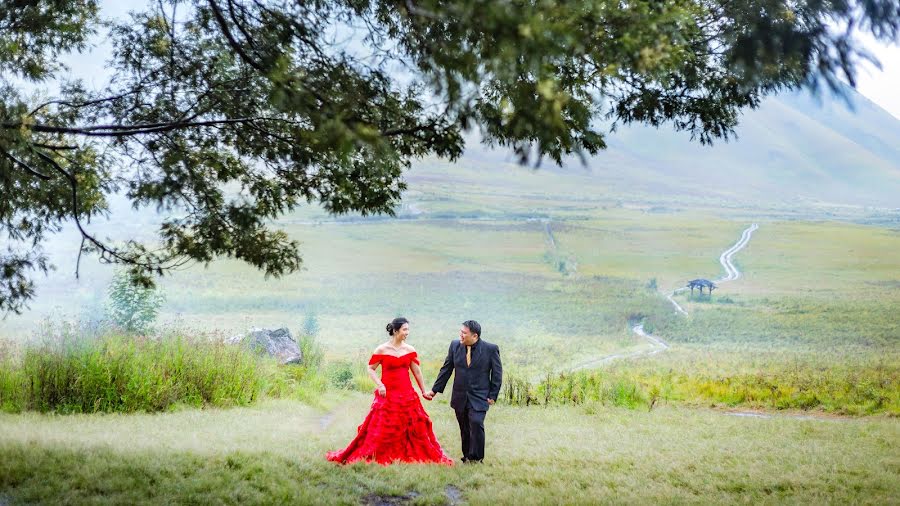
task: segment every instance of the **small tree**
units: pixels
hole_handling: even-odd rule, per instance
[[[158,314],[159,309],[165,299],[163,294],[159,293],[155,287],[145,287],[134,283],[126,271],[119,271],[114,276],[108,288],[108,294],[109,298],[106,309],[107,315],[112,322],[121,328],[130,332],[147,333]]]
[[[303,328],[303,332],[305,335],[313,337],[317,335],[320,329],[320,326],[314,313],[310,313],[304,320]]]

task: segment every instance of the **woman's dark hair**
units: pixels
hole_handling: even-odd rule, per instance
[[[410,323],[407,319],[403,317],[399,317],[392,320],[392,322],[387,324],[386,330],[389,335],[393,335],[393,333],[401,328],[405,324]]]

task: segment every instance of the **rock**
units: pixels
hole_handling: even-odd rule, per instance
[[[451,484],[446,486],[445,490],[445,494],[447,498],[448,502],[451,506],[462,504],[463,500],[463,495],[460,489],[455,486]]]
[[[281,364],[300,364],[303,358],[302,353],[298,345],[287,328],[267,329],[252,328],[248,333],[239,335],[226,339],[226,343],[233,344],[240,344],[267,354],[278,359]]]
[[[422,494],[415,491],[413,491],[401,496],[384,496],[376,494],[370,494],[364,497],[363,498],[363,503],[367,506],[400,506],[408,504]]]

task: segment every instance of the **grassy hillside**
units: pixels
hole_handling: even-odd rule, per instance
[[[574,158],[561,170],[545,164],[541,170],[585,182],[581,177],[590,176],[588,187],[607,186],[606,194],[641,196],[650,199],[671,198],[687,206],[714,205],[726,207],[739,203],[745,208],[760,203],[787,205],[793,208],[823,204],[887,207],[897,209],[900,204],[900,121],[848,87],[846,100],[829,95],[814,97],[806,93],[788,93],[766,98],[758,109],[743,111],[734,139],[717,141],[713,146],[703,146],[691,140],[688,135],[671,131],[667,126],[659,129],[640,125],[620,126],[607,136],[608,149],[582,163]],[[474,138],[467,151],[466,166],[481,162],[485,167],[514,163],[513,157],[501,149],[493,150],[480,146]]]
[[[900,208],[900,121],[848,88],[849,105],[833,96],[814,98],[805,93],[785,94],[766,99],[758,110],[745,111],[736,130],[737,139],[705,147],[690,141],[687,135],[641,126],[622,127],[608,137],[609,149],[589,162],[593,173],[608,179],[618,176],[624,184],[647,193],[689,195],[696,199],[723,198],[753,201],[804,203],[822,202]]]

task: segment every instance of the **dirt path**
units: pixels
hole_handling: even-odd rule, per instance
[[[717,285],[722,283],[736,280],[740,278],[742,274],[735,266],[732,261],[735,254],[745,247],[749,242],[753,232],[760,227],[755,223],[743,231],[741,238],[732,246],[720,255],[719,260],[726,272],[725,276],[714,281]],[[729,416],[745,417],[761,419],[788,418],[822,421],[835,420],[846,420],[846,417],[782,413],[775,414],[749,410],[730,410],[722,413]],[[631,328],[633,332],[649,341],[653,347],[651,349],[611,358],[635,358],[641,356],[650,356],[666,349],[670,346],[659,338],[645,332],[642,324],[638,324]],[[688,288],[684,287],[678,289],[667,295],[667,299],[671,302],[677,311],[685,316],[689,314],[672,298],[675,294]]]
[[[746,246],[749,242],[753,232],[760,227],[755,223],[743,231],[741,238],[732,246],[721,254],[719,260],[720,263],[726,271],[726,275],[714,281],[717,285],[725,282],[737,280],[741,275],[740,271],[735,267],[732,261],[735,254]],[[675,290],[666,297],[678,312],[684,316],[688,316],[687,311],[674,300],[673,296],[680,292],[688,290],[688,287],[682,287]]]
[[[653,355],[670,348],[668,344],[659,337],[651,335],[644,330],[643,323],[637,323],[631,328],[634,333],[648,341],[651,346],[649,348],[630,352],[621,352],[587,360],[568,369],[569,372],[593,368],[620,359],[629,359]],[[741,275],[740,271],[735,267],[732,261],[735,254],[747,245],[753,232],[759,228],[757,224],[753,224],[744,230],[740,239],[720,255],[719,260],[726,272],[724,276],[714,282],[717,284],[738,279]],[[684,287],[674,291],[666,297],[680,314],[688,316],[687,312],[672,298],[676,293],[688,289]]]
[[[649,356],[660,352],[670,347],[666,342],[659,338],[646,333],[643,328],[643,324],[636,324],[631,330],[651,343],[651,347],[647,349],[636,350],[631,352],[622,352],[611,354],[581,362],[574,366],[568,369],[568,373],[597,367],[616,360],[636,358],[644,356]]]
[[[760,227],[755,223],[744,230],[739,240],[720,255],[719,261],[727,273],[724,276],[714,281],[717,285],[724,282],[733,281],[741,277],[741,273],[735,266],[732,261],[735,254],[746,246],[749,242],[753,232]],[[632,329],[634,333],[648,340],[654,348],[639,355],[651,355],[659,352],[669,347],[663,340],[657,337],[646,333],[643,328],[643,324],[637,324]],[[686,286],[673,291],[667,298],[673,305],[677,311],[687,317],[688,313],[673,298],[674,294],[688,289]]]
[[[738,279],[741,275],[740,271],[732,264],[732,259],[734,255],[748,244],[753,232],[760,227],[754,223],[742,233],[742,236],[738,242],[720,255],[720,264],[726,269],[726,276],[722,277],[715,281],[717,284]]]

